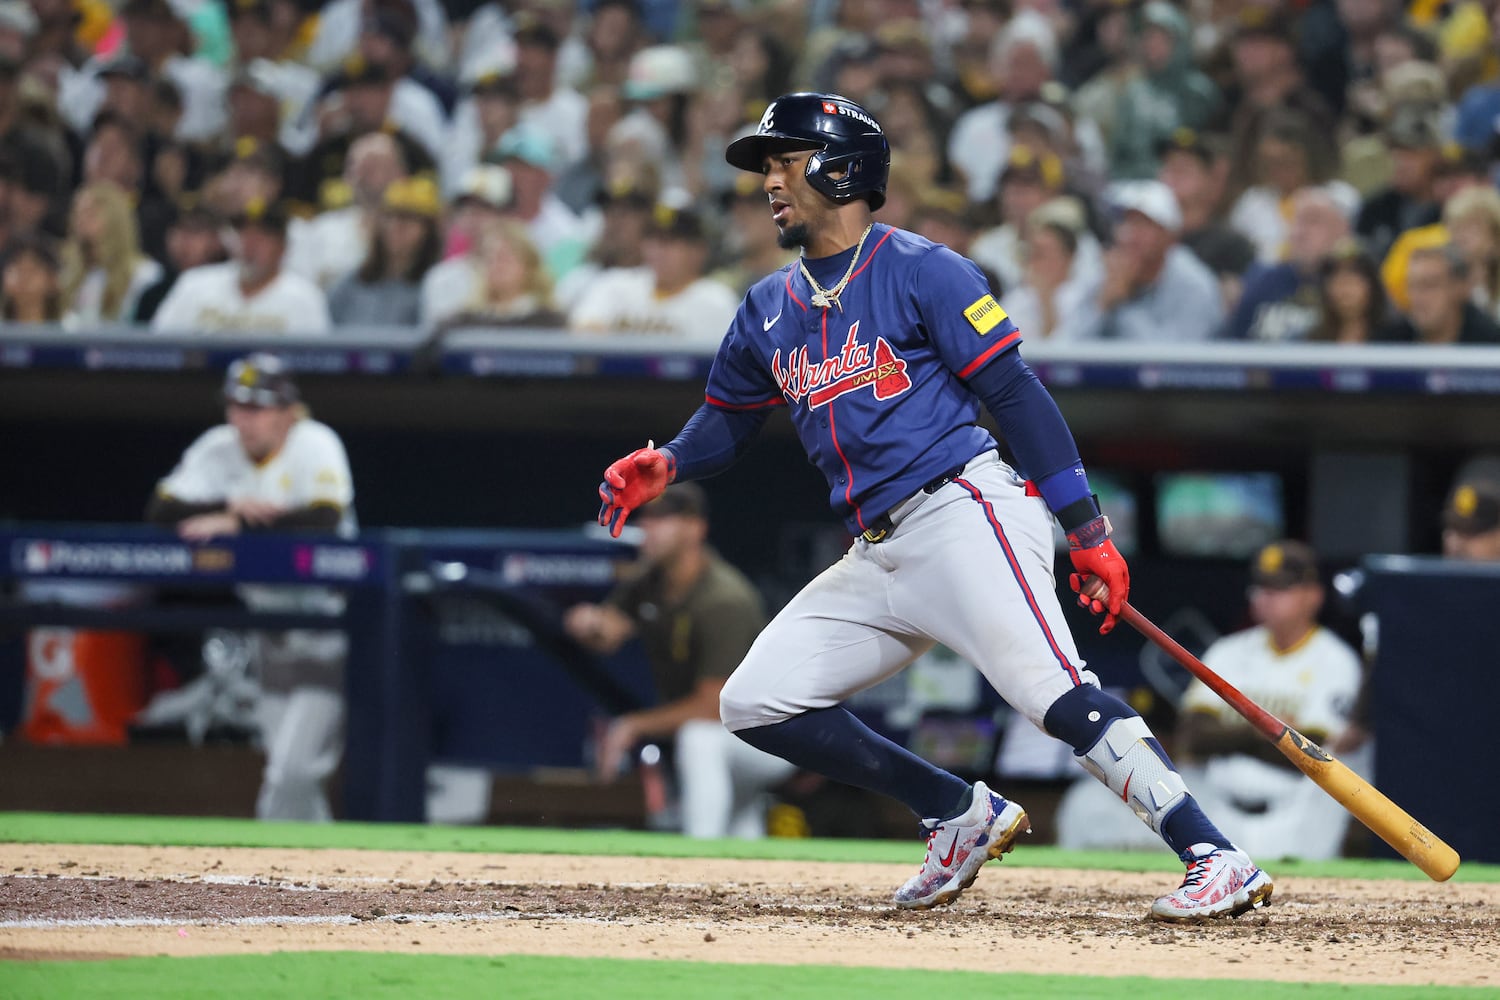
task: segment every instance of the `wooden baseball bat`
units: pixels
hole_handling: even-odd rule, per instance
[[[1292,763],[1374,833],[1435,881],[1446,881],[1457,869],[1461,861],[1456,851],[1381,792],[1313,742],[1256,704],[1126,602],[1118,616],[1163,650],[1205,684],[1249,722]],[[1105,602],[1108,590],[1103,581],[1091,576],[1083,588],[1088,597]]]

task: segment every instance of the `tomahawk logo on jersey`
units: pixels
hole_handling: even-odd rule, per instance
[[[887,400],[903,393],[911,387],[911,380],[906,374],[907,363],[897,356],[885,337],[876,337],[873,359],[869,345],[859,341],[859,321],[851,325],[842,350],[834,356],[815,363],[809,361],[809,347],[805,345],[791,352],[783,367],[779,348],[772,357],[772,372],[784,395],[795,404],[806,396],[810,407],[816,409],[847,393],[863,388],[871,388],[877,400]]]
[[[979,404],[960,383],[1021,341],[1019,332],[993,297],[979,268],[951,250],[911,233],[876,224],[836,308],[811,308],[812,290],[795,265],[777,271],[751,288],[720,348],[709,378],[706,396],[709,405],[738,410],[790,405],[793,424],[812,461],[828,479],[831,504],[853,532],[864,531],[873,519],[938,476],[996,445],[989,432],[978,426]],[[817,279],[830,285],[849,268],[851,250],[834,257],[807,262]]]

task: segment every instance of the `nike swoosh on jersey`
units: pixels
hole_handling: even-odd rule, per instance
[[[779,320],[782,314],[779,310],[775,317],[768,318],[763,320],[763,332],[769,331]]]

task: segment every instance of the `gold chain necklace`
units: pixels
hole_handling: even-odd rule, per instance
[[[873,222],[865,228],[856,246],[848,268],[838,283],[830,289],[825,289],[820,286],[807,267],[804,258],[799,257],[799,266],[803,276],[813,290],[811,301],[812,306],[826,309],[833,305],[837,305],[842,313],[842,307],[839,297],[852,277],[866,239],[873,229]]]

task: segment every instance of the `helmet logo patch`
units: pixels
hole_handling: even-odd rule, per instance
[[[833,114],[837,113],[837,106],[831,102],[824,101],[826,102],[822,102],[822,110],[828,114]]]
[[[766,108],[758,127],[758,131],[763,133],[772,130],[774,123],[775,102],[774,102]]]

